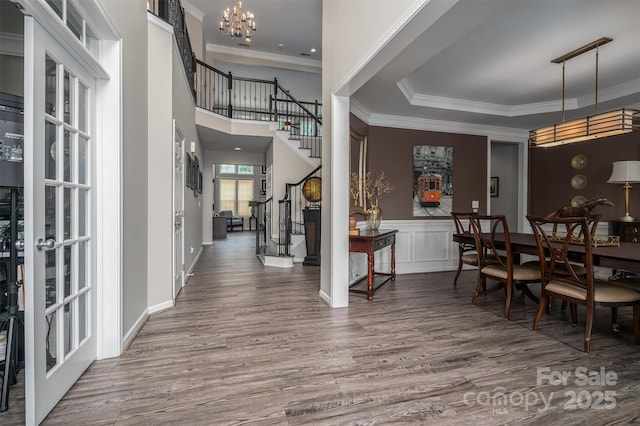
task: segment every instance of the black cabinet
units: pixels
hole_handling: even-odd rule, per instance
[[[640,221],[629,222],[617,221],[609,221],[609,235],[616,235],[620,236],[620,240],[624,242],[640,243]]]

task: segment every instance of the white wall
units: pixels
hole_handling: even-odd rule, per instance
[[[191,154],[198,158],[204,168],[202,152],[194,123],[195,106],[177,47],[174,41],[173,28],[155,17],[149,16],[149,69],[153,69],[148,81],[149,86],[148,99],[149,110],[148,169],[148,216],[147,221],[149,262],[147,266],[148,282],[148,302],[149,312],[155,312],[173,305],[172,249],[174,232],[173,191],[173,119],[185,138],[185,150],[190,151],[191,142],[195,143],[195,153]],[[191,270],[202,248],[202,197],[185,186],[183,227],[185,246],[183,255],[186,273]]]
[[[147,143],[148,137],[147,114],[147,43],[148,39],[146,2],[124,2],[120,0],[102,0],[104,7],[122,36],[122,131],[123,202],[122,264],[123,268],[122,275],[123,337],[139,324],[141,319],[145,316],[147,305],[147,265],[148,261],[147,244]]]
[[[154,16],[149,16],[148,35],[148,66],[151,71],[148,76],[148,155],[147,159],[148,181],[147,243],[149,260],[147,264],[148,286],[148,298],[147,303],[152,312],[172,305],[172,258],[171,254],[173,218],[172,205],[172,150],[173,146],[172,117],[173,90],[171,84],[173,77],[173,40],[173,33],[171,27]]]
[[[172,115],[185,138],[185,150],[189,152],[192,142],[195,142],[195,154],[199,161],[200,169],[203,173],[203,194],[197,194],[185,186],[184,206],[185,205],[183,230],[185,250],[183,258],[185,263],[185,272],[191,272],[202,249],[203,235],[203,210],[206,206],[203,201],[205,175],[207,167],[204,161],[204,156],[200,141],[198,136],[194,119],[195,115],[195,102],[191,92],[179,52],[175,40],[173,44],[173,67],[172,78],[173,84]],[[173,177],[173,170],[171,166],[164,171]],[[171,239],[173,242],[173,214],[171,220]],[[170,161],[174,152],[172,148],[168,156]],[[173,183],[167,188],[170,194]]]
[[[374,73],[391,60],[397,51],[415,39],[418,29],[412,28],[404,38],[397,36],[404,23],[412,18],[414,13],[422,8],[428,0],[381,0],[373,2],[368,0],[324,0],[323,5],[323,76],[322,80],[323,98],[323,150],[322,154],[323,204],[332,207],[322,211],[322,255],[320,296],[333,307],[348,306],[348,224],[349,198],[348,194],[349,176],[349,119],[349,97]],[[361,16],[366,9],[366,19],[353,20],[353,16]],[[399,39],[385,51],[389,39]]]

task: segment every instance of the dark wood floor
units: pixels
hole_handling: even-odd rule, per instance
[[[383,424],[485,425],[508,424],[626,424],[640,421],[640,349],[632,343],[630,311],[620,310],[621,332],[610,331],[608,310],[598,310],[590,355],[582,352],[583,326],[572,326],[557,305],[542,319],[539,332],[530,330],[536,308],[529,300],[515,299],[508,322],[502,318],[504,297],[500,292],[481,299],[475,307],[470,304],[476,272],[464,272],[455,291],[452,287],[453,273],[399,275],[396,282],[379,289],[372,302],[359,295],[351,295],[348,309],[331,309],[318,298],[319,268],[297,265],[292,269],[265,268],[252,253],[253,236],[245,234],[234,234],[205,248],[193,275],[179,296],[175,308],[152,316],[123,356],[94,363],[46,419],[45,424],[86,425],[226,425],[249,424],[272,425],[360,425]],[[539,371],[568,375],[565,384],[549,381]],[[595,372],[608,374],[608,382],[596,381]],[[581,369],[595,378],[582,384]],[[13,414],[9,422],[21,420]]]

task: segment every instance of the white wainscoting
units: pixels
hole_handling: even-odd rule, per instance
[[[452,219],[413,220],[383,220],[380,229],[398,229],[396,236],[396,274],[402,274],[456,270],[458,262],[458,245],[451,240],[455,229]],[[350,281],[367,273],[366,255],[359,253],[350,253]],[[374,257],[375,271],[386,272],[390,271],[391,250],[389,246],[376,252]],[[363,222],[360,226],[366,226]]]

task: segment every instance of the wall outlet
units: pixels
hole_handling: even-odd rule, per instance
[[[472,212],[474,213],[478,213],[479,207],[479,201],[477,200],[473,200],[472,203]]]

